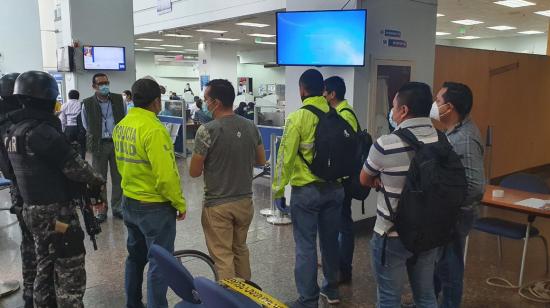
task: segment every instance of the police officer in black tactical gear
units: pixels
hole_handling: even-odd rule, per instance
[[[79,220],[72,202],[74,182],[85,183],[95,187],[104,185],[104,179],[87,164],[70,145],[62,131],[60,121],[54,114],[54,108],[59,91],[55,79],[45,72],[31,71],[21,74],[15,81],[14,94],[24,107],[9,114],[9,118],[12,124],[4,136],[5,145],[23,202],[23,218],[34,239],[37,267],[37,271],[34,283],[33,297],[34,307],[83,307],[82,300],[86,284],[86,275],[84,265],[85,250],[83,241],[84,234],[80,226]],[[51,283],[55,275],[55,282]]]
[[[19,192],[15,176],[11,167],[3,141],[0,144],[0,170],[5,178],[11,181],[10,190],[12,205],[10,212],[17,216],[21,232],[22,238],[20,247],[21,251],[23,284],[23,299],[25,304],[25,308],[33,308],[33,286],[36,274],[36,260],[34,244],[32,235],[26,226],[22,217],[23,201]],[[11,123],[9,120],[9,113],[22,108],[22,106],[13,94],[14,85],[19,73],[12,73],[0,77],[0,136],[4,136]]]

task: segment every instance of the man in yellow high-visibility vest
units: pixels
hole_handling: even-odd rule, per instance
[[[134,83],[131,90],[134,95],[134,106],[125,118],[118,123],[113,133],[117,166],[122,178],[121,186],[123,191],[122,209],[124,221],[128,231],[127,249],[129,254],[126,261],[125,280],[127,307],[142,307],[142,285],[144,265],[149,261],[149,268],[147,286],[147,302],[150,307],[167,307],[166,295],[167,285],[153,260],[148,259],[148,250],[153,243],[173,252],[176,229],[176,220],[184,220],[186,213],[186,203],[182,193],[180,180],[174,154],[172,141],[166,129],[156,116],[161,111],[160,87],[155,81],[148,79],[140,79]]]

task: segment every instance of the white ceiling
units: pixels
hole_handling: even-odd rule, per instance
[[[465,31],[464,35],[486,38],[517,36],[519,31],[536,30],[547,33],[550,17],[534,14],[535,11],[550,10],[550,0],[527,0],[537,5],[517,8],[512,8],[492,3],[498,0],[438,0],[438,13],[446,15],[437,19],[437,31],[452,33],[445,36],[439,36],[438,39],[454,39],[461,35],[461,30]],[[243,50],[260,49],[273,49],[276,45],[264,45],[255,43],[255,37],[247,36],[254,33],[271,34],[276,34],[275,23],[275,11],[261,14],[225,21],[167,30],[162,33],[155,32],[136,36],[136,38],[152,38],[163,39],[163,42],[152,42],[136,40],[136,48],[151,47],[161,47],[160,45],[180,45],[184,47],[167,47],[163,50],[151,50],[156,53],[161,53],[169,51],[182,51],[186,49],[197,49],[199,42],[222,42],[214,39],[220,37],[241,39],[237,41],[223,43],[241,45]],[[452,23],[453,20],[461,20],[463,19],[471,19],[485,22],[477,25],[467,26]],[[239,22],[250,22],[268,24],[270,27],[260,28],[248,27],[235,25]],[[205,29],[224,30],[229,31],[223,35],[210,33],[197,32],[198,29]],[[486,27],[499,26],[504,25],[518,28],[514,30],[499,31],[490,29]],[[192,35],[192,38],[165,37],[166,33],[172,33]],[[186,51],[181,54],[197,55],[197,51]],[[275,38],[262,38],[263,41],[275,41]]]
[[[537,4],[536,5],[517,8],[512,8],[500,5],[494,4],[495,0],[438,0],[438,13],[444,14],[445,16],[437,18],[437,31],[451,33],[451,35],[437,37],[444,39],[453,39],[460,35],[460,28],[464,27],[466,32],[465,35],[478,36],[482,38],[490,38],[523,35],[516,33],[520,31],[535,30],[547,32],[550,18],[533,13],[537,11],[550,10],[550,0],[526,0]],[[464,26],[450,22],[452,20],[472,19],[485,22],[481,24],[469,26]],[[486,27],[498,26],[502,25],[515,27],[518,29],[512,30],[500,31],[489,29]]]

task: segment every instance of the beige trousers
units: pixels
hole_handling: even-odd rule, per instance
[[[247,198],[211,207],[204,207],[201,220],[209,253],[213,259],[219,275],[219,279],[224,279],[237,277],[248,280],[251,278],[251,273],[249,257],[249,250],[246,242],[248,230],[252,220],[254,211],[251,198]]]

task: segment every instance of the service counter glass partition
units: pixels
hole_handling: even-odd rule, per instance
[[[285,116],[285,110],[283,106],[255,106],[254,111],[254,123],[259,126],[282,127],[284,126]]]
[[[162,109],[158,116],[160,121],[166,126],[174,145],[174,150],[177,156],[183,157],[187,157],[186,140],[186,134],[189,111],[186,102],[182,100],[162,100]]]

